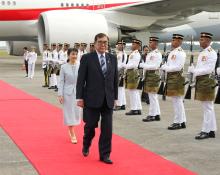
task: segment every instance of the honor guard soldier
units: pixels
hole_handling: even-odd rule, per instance
[[[66,59],[64,54],[63,45],[64,44],[59,43],[58,46],[58,58],[56,66],[56,74],[57,82],[59,82],[59,78],[61,66],[62,65],[66,63]],[[58,89],[58,85],[55,90],[57,93]]]
[[[23,48],[24,54],[23,53],[24,63],[26,74],[26,76],[24,77],[28,77],[28,57],[27,57],[29,52],[27,47],[25,47]]]
[[[78,51],[80,47],[80,43],[74,43],[74,49],[75,47]]]
[[[137,88],[139,83],[139,76],[138,66],[140,62],[141,56],[138,50],[139,50],[141,45],[141,41],[136,39],[133,39],[132,42],[132,52],[129,57],[128,62],[125,67],[126,69],[126,87],[128,90],[128,91],[130,98],[130,111],[125,114],[128,115],[141,115],[142,106],[139,91]]]
[[[41,87],[49,87],[49,81],[48,70],[49,66],[48,68],[49,60],[48,45],[49,44],[44,44],[43,47],[43,51],[42,58],[43,56],[42,60],[43,58],[42,64],[42,68],[44,72],[44,85]]]
[[[161,66],[161,69],[165,71],[167,74],[165,93],[166,95],[172,97],[173,106],[174,110],[174,122],[168,128],[169,130],[173,130],[186,128],[186,123],[185,125],[186,119],[185,110],[183,102],[184,88],[185,79],[182,75],[186,57],[186,53],[184,51],[181,47],[184,36],[179,34],[173,34],[172,44],[171,42],[172,48],[173,48],[168,57],[167,63]]]
[[[58,58],[57,45],[58,44],[53,43],[52,46],[52,58],[50,62],[51,66],[51,71],[49,72],[51,72],[50,76],[51,75],[50,80],[50,84],[51,86],[47,89],[56,89],[57,87],[57,82],[56,73],[57,69],[56,66]]]
[[[125,67],[127,60],[127,55],[124,51],[126,44],[124,41],[120,41],[118,42],[117,43],[117,47],[118,51],[117,53],[118,69],[119,80],[118,95],[118,99],[116,105],[115,110],[125,110],[126,103],[125,86],[124,81]]]
[[[86,43],[81,43],[78,51],[78,56],[77,59],[79,63],[80,61],[82,56],[87,53],[86,49],[87,45]]]
[[[95,48],[94,43],[90,43],[90,53],[95,51]]]
[[[149,115],[141,121],[145,122],[158,121],[160,120],[160,109],[157,92],[158,92],[160,80],[159,70],[162,60],[162,56],[160,52],[158,50],[158,44],[159,38],[155,37],[150,37],[149,42],[150,51],[147,55],[145,62],[140,64],[140,67],[143,68],[144,78],[144,92],[148,93],[150,102],[149,111]]]
[[[67,62],[68,58],[68,54],[67,53],[70,46],[68,43],[64,43],[64,47],[63,52],[64,52],[64,56],[65,64]]]
[[[143,54],[141,56],[141,63],[145,63],[147,55],[149,52],[149,47],[146,45],[144,45],[143,48]],[[141,98],[142,102],[147,102],[145,103],[150,104],[149,99],[148,93],[144,92],[144,88],[142,91]]]
[[[192,73],[196,79],[195,92],[195,100],[197,100],[201,101],[203,109],[204,118],[201,132],[194,138],[200,140],[200,139],[215,138],[215,131],[217,130],[215,113],[214,109],[214,105],[213,103],[215,96],[215,87],[214,89],[216,83],[214,77],[213,79],[212,75],[215,71],[215,67],[217,59],[217,53],[212,49],[210,45],[212,40],[213,35],[209,33],[203,32],[202,31],[200,38],[200,46],[203,49],[199,54],[196,67],[194,69],[194,66],[190,66],[188,71]]]
[[[35,70],[35,64],[37,60],[37,56],[36,49],[35,47],[31,47],[31,51],[29,52],[27,56],[28,58],[28,78],[33,79]]]

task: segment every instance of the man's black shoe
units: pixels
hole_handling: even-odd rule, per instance
[[[132,110],[124,114],[127,115],[135,115],[134,112],[135,114],[134,110]]]
[[[122,105],[121,108],[121,110],[125,110],[126,109],[125,105]]]
[[[121,106],[117,106],[112,110],[117,111],[121,110]]]
[[[57,88],[53,91],[58,92],[58,88]]]
[[[142,110],[136,110],[136,114],[137,113],[136,115],[140,115],[142,114],[141,111]]]
[[[184,121],[182,124],[181,122],[181,128],[186,128],[186,125]]]
[[[168,128],[168,130],[173,130],[182,129],[181,124],[177,123],[175,123],[171,124]]]
[[[215,131],[210,131],[209,134],[210,139],[211,138],[215,138]]]
[[[41,86],[45,88],[46,87],[50,87],[48,85],[45,85]]]
[[[124,115],[141,115],[141,111],[139,110],[132,110],[128,112]]]
[[[155,117],[155,121],[160,121],[160,115],[155,115],[157,116],[153,116]]]
[[[148,116],[145,118],[141,120],[144,122],[149,122],[154,121],[153,116]]]
[[[196,136],[195,137],[196,140],[200,140],[209,138],[209,133],[203,132],[201,132]]]
[[[55,86],[52,86],[47,89],[55,89]]]
[[[111,161],[109,157],[105,157],[107,158],[100,158],[100,161],[107,164],[113,164],[112,159]]]
[[[83,156],[86,157],[89,155],[89,149],[85,148],[86,147],[83,147],[82,152]]]

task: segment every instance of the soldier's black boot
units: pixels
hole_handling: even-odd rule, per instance
[[[171,124],[168,128],[168,130],[174,130],[181,129],[181,127],[182,129],[181,124],[177,123],[175,123]]]
[[[208,139],[209,137],[209,133],[205,132],[201,132],[196,136],[195,137],[196,140]]]
[[[210,139],[211,138],[215,138],[215,131],[210,131],[209,134]]]
[[[184,121],[182,124],[181,122],[181,128],[186,128],[186,125]]]
[[[122,105],[121,108],[121,110],[125,110],[126,109],[125,105]]]

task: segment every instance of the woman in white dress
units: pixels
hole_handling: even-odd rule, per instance
[[[58,98],[60,103],[63,104],[64,124],[69,127],[68,128],[70,137],[72,143],[76,144],[77,142],[76,133],[75,135],[74,128],[75,126],[80,124],[81,120],[80,115],[80,109],[76,104],[76,86],[78,71],[79,65],[77,61],[78,50],[73,48],[69,48],[67,53],[69,62],[68,63],[61,66],[60,77],[59,87],[58,94]]]

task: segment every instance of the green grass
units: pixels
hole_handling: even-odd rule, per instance
[[[8,55],[7,51],[3,50],[0,50],[0,56],[8,56]]]

